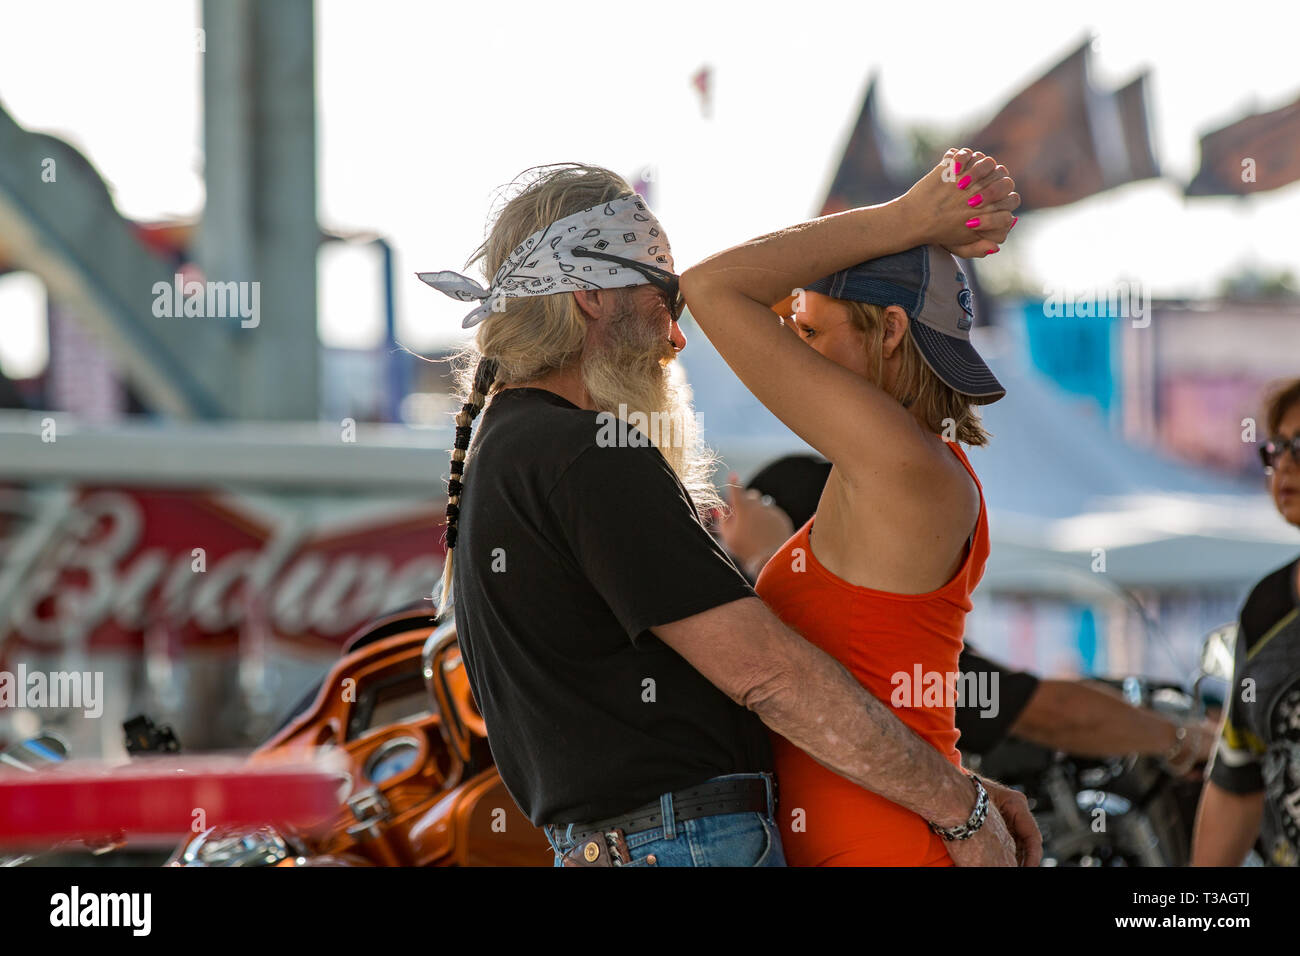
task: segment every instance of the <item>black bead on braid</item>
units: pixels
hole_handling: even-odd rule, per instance
[[[443,607],[450,592],[452,553],[457,541],[460,498],[464,489],[464,469],[466,456],[470,442],[473,423],[482,410],[497,376],[498,364],[496,359],[480,358],[475,370],[470,394],[455,419],[456,424],[454,446],[451,452],[450,473],[447,489],[446,528],[446,556],[443,579]]]

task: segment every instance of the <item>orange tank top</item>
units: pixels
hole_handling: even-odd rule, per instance
[[[817,561],[809,542],[815,515],[768,562],[757,580],[757,593],[784,623],[843,664],[870,693],[891,707],[891,711],[954,764],[960,764],[954,706],[959,655],[962,648],[965,616],[973,608],[969,597],[982,576],[990,547],[982,486],[957,442],[948,442],[980,490],[980,514],[963,564],[947,585],[926,594],[899,594],[853,585],[835,576]],[[952,865],[943,840],[931,831],[923,817],[855,784],[823,766],[774,732],[772,741],[779,792],[782,835],[787,862],[795,866],[879,866]]]

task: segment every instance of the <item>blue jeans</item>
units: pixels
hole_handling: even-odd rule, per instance
[[[675,820],[671,793],[660,796],[663,826],[626,834],[626,840],[632,862],[625,866],[691,866],[777,867],[786,865],[775,815],[776,809],[771,774],[730,774],[711,778],[708,782],[733,779],[764,779],[767,784],[768,807],[765,814],[753,811],[702,817],[681,822]],[[555,853],[554,866],[562,866],[562,856],[577,844],[571,835],[582,830],[579,825],[544,825],[544,831]]]

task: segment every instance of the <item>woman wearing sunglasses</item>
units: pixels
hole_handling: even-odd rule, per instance
[[[951,149],[942,162],[901,197],[882,206],[850,210],[752,240],[707,259],[682,275],[681,285],[692,315],[737,375],[776,416],[833,464],[815,514],[768,562],[758,580],[757,592],[787,624],[839,660],[857,680],[948,759],[960,766],[953,710],[965,615],[988,554],[988,528],[980,485],[960,444],[982,445],[988,441],[973,407],[1000,399],[1005,392],[969,342],[975,305],[957,256],[972,258],[994,253],[1014,223],[1019,198],[1005,168],[981,153]],[[791,865],[952,865],[947,846],[962,834],[932,828],[920,815],[849,782],[774,734],[783,842]]]
[[[1239,866],[1259,837],[1267,865],[1300,865],[1300,558],[1265,576],[1252,590],[1239,615],[1233,682],[1229,686],[1220,736],[1198,809],[1193,842],[1192,865]],[[1300,377],[1276,388],[1267,399],[1264,418],[1270,438],[1259,448],[1274,505],[1285,521],[1300,529]]]

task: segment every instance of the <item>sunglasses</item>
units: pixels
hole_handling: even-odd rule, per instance
[[[571,256],[589,258],[615,263],[634,270],[644,276],[650,283],[665,294],[666,303],[673,320],[677,321],[684,310],[685,303],[679,288],[679,277],[672,272],[629,259],[602,252],[595,252],[579,245],[571,251]]]
[[[1264,443],[1258,450],[1265,469],[1271,471],[1281,459],[1284,452],[1290,452],[1293,461],[1300,466],[1300,433],[1288,439],[1277,438]]]

